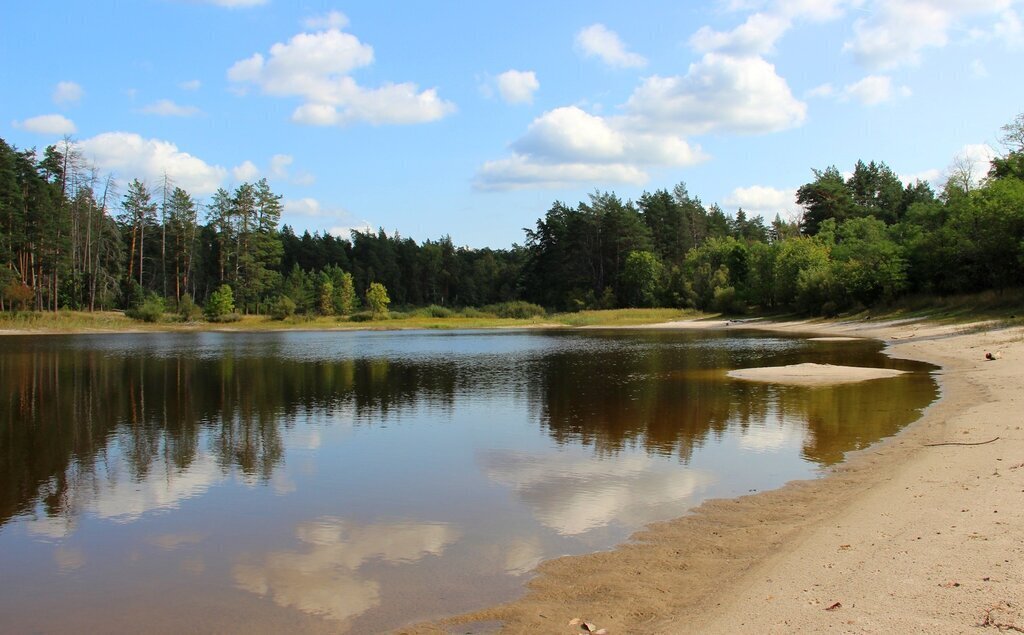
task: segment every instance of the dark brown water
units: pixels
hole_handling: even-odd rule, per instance
[[[744,332],[478,332],[212,333],[0,338],[0,631],[9,632],[368,632],[472,609],[516,596],[540,559],[608,548],[651,521],[679,516],[706,498],[738,495],[810,476],[914,420],[938,392],[927,365],[888,359],[875,341],[825,342]],[[914,371],[895,378],[831,388],[798,388],[739,382],[724,377],[727,369],[804,362],[888,367]]]

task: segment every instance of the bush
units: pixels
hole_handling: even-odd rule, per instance
[[[524,301],[512,301],[487,306],[483,309],[485,312],[492,313],[498,317],[512,319],[528,319],[534,317],[546,315],[546,310],[541,306]]]
[[[163,299],[156,296],[151,296],[140,304],[125,311],[125,315],[130,318],[152,323],[160,322],[165,310],[165,304]]]
[[[366,322],[374,320],[374,315],[370,312],[365,311],[363,312],[354,313],[347,318],[352,322]]]
[[[25,311],[34,298],[34,292],[30,287],[20,282],[19,280],[9,282],[4,288],[2,294],[5,301],[10,304],[10,308],[16,307]]]
[[[286,295],[280,295],[271,306],[270,313],[272,319],[279,320],[283,320],[292,317],[296,311],[296,302]]]
[[[191,322],[196,321],[202,316],[202,310],[195,304],[191,294],[186,293],[180,298],[178,305],[178,313],[182,320],[186,322]]]
[[[448,318],[453,317],[454,313],[452,310],[442,306],[432,304],[424,309],[429,317],[438,318]]]
[[[483,311],[474,307],[465,307],[460,311],[461,317],[472,318],[479,318],[496,317],[494,314]]]
[[[212,322],[236,321],[238,320],[225,320],[221,318],[235,312],[232,288],[224,284],[212,294],[206,304],[204,311],[207,319]]]
[[[412,316],[412,314],[400,311],[389,311],[386,317],[393,320],[398,320],[407,319]]]

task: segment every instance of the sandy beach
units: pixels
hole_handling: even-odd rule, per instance
[[[828,338],[871,337],[889,342],[889,355],[939,364],[942,398],[900,434],[853,455],[821,479],[791,483],[780,489],[734,499],[708,501],[687,516],[647,527],[615,550],[542,562],[521,600],[409,631],[489,632],[502,623],[508,632],[565,633],[584,632],[573,620],[579,618],[608,633],[770,633],[817,632],[862,633],[907,632],[959,633],[977,630],[1024,632],[1024,416],[1024,329],[984,325],[946,325],[908,320],[839,322],[809,321],[778,323],[706,321],[654,325],[642,328],[749,328],[806,333]],[[987,352],[999,352],[1002,358],[986,361]]]

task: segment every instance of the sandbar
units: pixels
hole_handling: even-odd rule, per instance
[[[804,386],[815,386],[851,383],[897,376],[906,372],[894,369],[860,367],[811,363],[802,363],[790,365],[771,367],[761,367],[731,370],[726,373],[731,378],[757,382]]]

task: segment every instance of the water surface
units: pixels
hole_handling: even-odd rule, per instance
[[[827,342],[749,332],[570,331],[192,333],[0,338],[0,630],[13,632],[378,631],[514,598],[541,559],[608,548],[651,521],[677,517],[709,497],[734,496],[804,478],[910,423],[938,393],[928,365],[884,357],[877,341]],[[796,388],[727,379],[727,369],[803,362],[887,367],[913,371],[900,377],[837,387]]]

